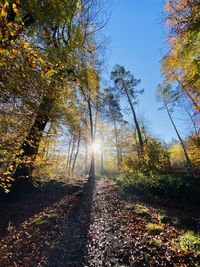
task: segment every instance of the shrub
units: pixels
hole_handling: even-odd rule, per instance
[[[180,237],[180,245],[183,251],[187,252],[192,250],[196,252],[199,256],[200,254],[200,237],[195,235],[194,232],[190,231],[187,232],[181,236]]]

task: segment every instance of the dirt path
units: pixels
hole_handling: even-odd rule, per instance
[[[23,222],[12,227],[0,240],[0,267],[34,267],[38,266],[61,267],[94,267],[113,266],[117,267],[128,266],[148,266],[152,267],[157,266],[199,266],[200,258],[192,251],[185,253],[181,248],[179,242],[179,236],[182,232],[168,222],[163,222],[159,210],[150,205],[144,203],[135,196],[132,196],[130,200],[122,194],[111,181],[106,178],[101,177],[92,182],[86,183],[83,188],[79,187],[74,191],[66,192],[63,196],[63,188],[59,194],[57,187],[58,199],[49,201],[50,207],[46,202],[34,215]],[[153,229],[148,229],[149,224],[153,224]],[[159,229],[155,229],[155,225],[162,227]]]
[[[118,226],[113,216],[117,211],[119,207],[120,209],[117,199],[117,192],[115,192],[113,186],[110,182],[103,178],[99,178],[96,182],[95,192],[94,195],[92,208],[91,219],[91,223],[89,231],[89,238],[87,248],[86,266],[114,266],[115,263],[117,263],[115,256],[115,250],[119,242],[119,238],[116,234],[117,232]]]
[[[105,266],[105,262],[110,259],[109,245],[114,243],[114,239],[112,234],[113,232],[114,223],[112,219],[111,208],[113,213],[113,207],[117,208],[113,192],[113,186],[104,177],[97,177],[95,181],[86,185],[82,195],[66,222],[65,227],[65,234],[57,242],[55,250],[51,251],[48,261],[48,266],[72,266],[76,267],[87,266]],[[111,203],[111,198],[113,198],[113,203]],[[112,192],[111,197],[108,195]],[[115,197],[117,196],[115,192]]]
[[[135,267],[148,266],[154,267],[155,266],[200,266],[200,257],[194,254],[193,251],[185,253],[180,246],[179,239],[181,232],[168,222],[169,218],[161,216],[160,210],[142,202],[135,196],[129,200],[125,197],[121,193],[112,182],[105,178],[98,178],[96,183],[92,205],[89,231],[88,236],[88,241],[84,266],[91,267],[96,267],[111,266],[120,267],[131,266]],[[162,229],[155,229],[158,225]],[[152,229],[148,229],[151,224]],[[167,220],[164,224],[163,219]]]

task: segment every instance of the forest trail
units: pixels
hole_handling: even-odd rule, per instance
[[[29,214],[29,218],[15,218],[15,224],[6,230],[0,239],[0,266],[29,267],[42,266],[57,267],[61,266],[70,267],[137,266],[197,266],[198,262],[200,258],[195,256],[193,252],[187,253],[181,250],[178,238],[181,232],[171,223],[169,223],[170,218],[166,215],[162,218],[159,208],[142,200],[136,194],[128,195],[124,194],[113,182],[104,177],[97,177],[93,183],[91,181],[84,184],[84,186],[58,187],[55,192],[55,185],[48,187],[39,194],[35,192],[22,201],[14,204],[13,209],[17,211],[22,210],[27,214],[27,209],[31,210],[31,204],[34,209],[34,214]],[[148,229],[148,224],[153,224],[154,229]],[[38,211],[34,206],[38,204]],[[158,224],[161,228],[155,228]],[[160,221],[164,218],[166,222]]]

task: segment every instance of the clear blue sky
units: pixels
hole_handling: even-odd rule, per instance
[[[110,41],[108,45],[107,59],[106,57],[107,64],[108,78],[113,65],[118,64],[125,66],[126,69],[131,71],[136,77],[142,80],[140,87],[145,89],[145,93],[140,98],[139,110],[146,117],[148,122],[150,122],[150,130],[156,135],[168,142],[171,141],[172,137],[177,138],[166,114],[166,111],[159,111],[158,109],[160,105],[156,100],[155,92],[157,84],[162,80],[160,73],[160,68],[159,61],[161,60],[165,47],[165,34],[166,30],[164,25],[162,16],[163,10],[163,5],[165,1],[161,0],[113,0],[112,13],[110,20],[106,28],[107,35],[109,36]],[[179,114],[175,114],[175,118],[179,116]],[[177,122],[179,126],[181,122]]]

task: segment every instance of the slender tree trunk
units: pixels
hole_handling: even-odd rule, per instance
[[[42,152],[42,159],[43,159],[48,156],[48,151],[49,137],[51,131],[52,125],[51,123],[48,130],[49,131],[47,131],[45,140],[44,145]]]
[[[123,157],[123,152],[122,154],[123,150],[122,152],[123,148],[123,130],[122,132],[123,125],[121,124],[120,140],[120,163],[122,163]]]
[[[104,144],[103,135],[103,131],[101,128],[100,132],[101,146],[101,174],[105,173],[104,172]]]
[[[72,146],[70,155],[69,159],[68,174],[71,174],[72,170],[72,163],[73,157],[75,146],[75,136],[73,136],[72,142]]]
[[[78,135],[78,139],[76,153],[75,154],[73,163],[72,168],[72,174],[74,171],[75,167],[77,159],[77,158],[79,151],[80,145],[81,135],[81,131],[79,131]]]
[[[140,153],[139,144],[138,143],[136,130],[134,130],[133,136],[135,140],[136,149],[138,158],[139,158]]]
[[[98,112],[99,114],[98,110],[96,110],[95,115],[95,117],[93,121],[94,121],[93,125],[94,124],[93,128],[94,128],[93,132],[94,138],[95,140],[97,126],[98,118]]]
[[[116,145],[117,157],[117,164],[119,168],[121,164],[120,150],[119,143],[119,142],[117,130],[116,120],[115,115],[112,110],[110,104],[109,105],[109,110],[112,117],[113,125],[114,125],[115,141]]]
[[[116,121],[113,115],[113,121],[114,127],[115,137],[116,143],[117,157],[118,166],[119,168],[121,164],[120,155],[120,151],[119,146],[118,135],[117,130]]]
[[[89,114],[90,126],[90,130],[91,142],[93,145],[94,141],[94,128],[93,121],[92,110],[91,103],[90,99],[86,102],[88,103]],[[94,151],[92,148],[91,155],[91,159],[90,174],[89,172],[90,179],[94,179],[95,177],[95,158]]]
[[[129,104],[131,108],[134,120],[134,121],[138,135],[138,136],[140,147],[141,152],[143,152],[144,146],[144,145],[141,132],[138,121],[137,120],[137,119],[134,107],[133,106],[130,96],[126,87],[125,84],[123,86],[127,96]]]
[[[22,144],[19,150],[23,152],[18,156],[15,158],[20,162],[16,168],[13,174],[13,178],[16,179],[23,177],[27,177],[31,176],[33,170],[34,162],[38,152],[40,142],[43,135],[44,130],[49,120],[49,113],[52,108],[53,104],[53,100],[47,97],[43,97],[42,101],[39,107],[38,113],[34,122],[30,130],[28,135]],[[27,160],[32,163],[28,164],[26,162]]]
[[[71,134],[68,146],[67,160],[66,167],[66,171],[68,174],[69,168],[69,162],[71,150],[71,145],[73,137]]]
[[[144,123],[142,123],[142,128],[143,132],[142,130],[143,134],[144,139],[143,139],[146,145],[148,142],[148,140],[145,128]]]
[[[88,174],[88,141],[86,136],[85,147],[85,174]]]
[[[175,124],[170,113],[167,103],[164,97],[163,96],[164,105],[166,109],[167,113],[172,124],[177,135],[183,149],[186,160],[189,167],[190,168],[192,168],[192,165],[186,150],[185,145],[181,137]]]

